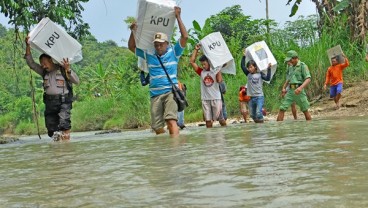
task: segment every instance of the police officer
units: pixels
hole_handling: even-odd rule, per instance
[[[62,66],[58,64],[53,63],[52,58],[46,54],[42,54],[39,58],[40,64],[35,63],[32,57],[31,52],[30,44],[28,43],[29,37],[25,38],[26,48],[25,58],[29,67],[38,74],[43,77],[43,84],[44,90],[43,101],[45,104],[45,122],[48,133],[49,136],[56,140],[70,140],[71,118],[71,113],[73,97],[72,83],[79,84],[79,79],[76,73],[70,69],[69,59],[63,59]]]
[[[285,62],[290,62],[290,66],[288,68],[288,78],[283,86],[289,86],[290,90],[286,91],[284,87],[281,92],[286,95],[282,101],[277,119],[277,121],[283,121],[285,112],[290,105],[294,102],[299,106],[301,111],[304,113],[306,120],[311,120],[311,116],[308,110],[309,108],[309,103],[304,88],[309,84],[311,80],[311,76],[307,65],[299,60],[298,55],[296,51],[291,50],[287,52]]]

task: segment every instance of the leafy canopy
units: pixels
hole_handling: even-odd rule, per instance
[[[28,33],[31,26],[38,23],[41,19],[45,17],[49,17],[53,21],[64,27],[69,34],[78,39],[88,34],[89,34],[89,25],[82,20],[82,16],[81,14],[84,9],[81,4],[90,1],[88,0],[50,0],[46,1],[42,0],[2,0],[0,3],[0,12],[10,19],[8,23],[14,26],[15,32],[18,33],[20,28],[23,28],[24,31]]]

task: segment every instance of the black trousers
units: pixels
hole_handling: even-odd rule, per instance
[[[48,131],[48,136],[53,136],[54,131],[62,131],[71,129],[71,116],[72,102],[61,102],[61,100],[55,99],[50,100],[46,99],[44,99],[45,107],[45,121],[46,127]]]

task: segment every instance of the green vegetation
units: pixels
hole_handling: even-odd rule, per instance
[[[186,109],[185,116],[186,122],[202,121],[202,113],[200,95],[200,84],[199,77],[189,65],[189,56],[194,45],[203,37],[211,32],[218,31],[222,33],[237,63],[236,76],[224,74],[224,79],[228,88],[225,98],[229,116],[234,117],[240,117],[238,106],[238,88],[247,82],[246,77],[240,69],[240,62],[243,48],[257,41],[265,40],[269,46],[279,64],[277,71],[270,84],[264,84],[266,107],[268,111],[277,112],[280,102],[280,93],[281,87],[285,80],[286,66],[283,62],[286,51],[292,49],[298,51],[301,60],[309,66],[312,77],[312,81],[307,89],[310,100],[323,93],[322,88],[325,77],[325,73],[329,65],[326,50],[336,45],[340,44],[352,64],[344,73],[346,83],[368,79],[365,70],[366,65],[364,61],[365,49],[360,41],[354,42],[349,39],[350,35],[348,17],[344,15],[334,17],[339,19],[331,30],[319,30],[317,24],[317,16],[301,17],[293,22],[287,22],[281,29],[273,20],[253,19],[244,15],[239,5],[224,9],[219,13],[208,18],[203,28],[194,21],[192,26],[188,25],[191,38],[179,65],[179,78],[188,88],[187,95],[190,106]],[[92,35],[83,37],[82,42],[84,60],[72,66],[79,76],[81,81],[80,86],[73,86],[77,100],[73,103],[72,118],[73,131],[150,127],[150,105],[148,87],[141,87],[139,80],[139,70],[137,66],[137,59],[128,49],[120,47],[113,41],[99,43]],[[7,29],[0,25],[0,134],[8,133],[19,134],[36,134],[37,130],[32,105],[32,86],[35,86],[36,118],[39,122],[41,133],[45,133],[42,97],[43,90],[41,77],[34,73],[27,67],[23,58],[24,46],[23,42],[25,35],[21,33],[19,39],[14,40],[16,32],[12,29]],[[39,53],[33,50],[33,56],[37,61]],[[270,33],[265,32],[268,24],[270,28]]]

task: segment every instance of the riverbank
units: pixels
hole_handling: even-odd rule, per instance
[[[10,136],[0,136],[0,144],[5,144],[14,142],[19,141],[19,138],[18,137]]]
[[[362,82],[350,83],[344,83],[344,88],[342,94],[342,98],[340,99],[341,107],[336,111],[334,100],[329,97],[328,91],[324,94],[311,99],[311,106],[309,110],[313,119],[318,118],[344,117],[353,116],[368,116],[368,81],[360,81]],[[228,125],[240,123],[245,123],[239,112],[239,116],[233,117],[228,119],[227,122]],[[265,117],[265,121],[276,121],[278,112],[269,112]],[[284,120],[293,119],[290,108],[285,114]],[[201,126],[206,124],[203,122],[195,122],[186,124],[186,126]],[[298,120],[304,120],[305,118],[303,113],[297,108]],[[218,126],[218,121],[213,124]],[[252,122],[252,119],[248,119]]]
[[[351,83],[344,83],[344,89],[342,94],[341,103],[341,108],[336,111],[335,106],[333,99],[330,99],[328,93],[318,96],[311,100],[311,106],[310,111],[312,118],[312,120],[318,118],[344,117],[355,116],[368,116],[368,91],[365,89],[368,89],[368,82],[362,81],[363,82]],[[0,137],[0,144],[4,144],[13,142],[18,141],[17,136],[11,135],[4,135]],[[243,123],[245,122],[239,112],[239,115],[232,117],[227,120],[228,125]],[[276,121],[277,116],[278,112],[269,112],[265,117],[265,122]],[[192,127],[205,126],[205,122],[201,121],[196,122],[186,123],[186,127]],[[102,134],[107,133],[113,133],[117,131],[122,131],[119,129],[112,129],[108,130],[98,131]],[[285,114],[285,120],[289,120],[293,119],[290,109]],[[301,113],[297,107],[298,115],[298,120],[304,120],[304,116],[302,112]],[[148,127],[138,128],[142,130],[146,130],[150,128],[149,125]],[[219,126],[218,122],[214,122],[214,126]],[[248,120],[252,123],[252,118]]]

